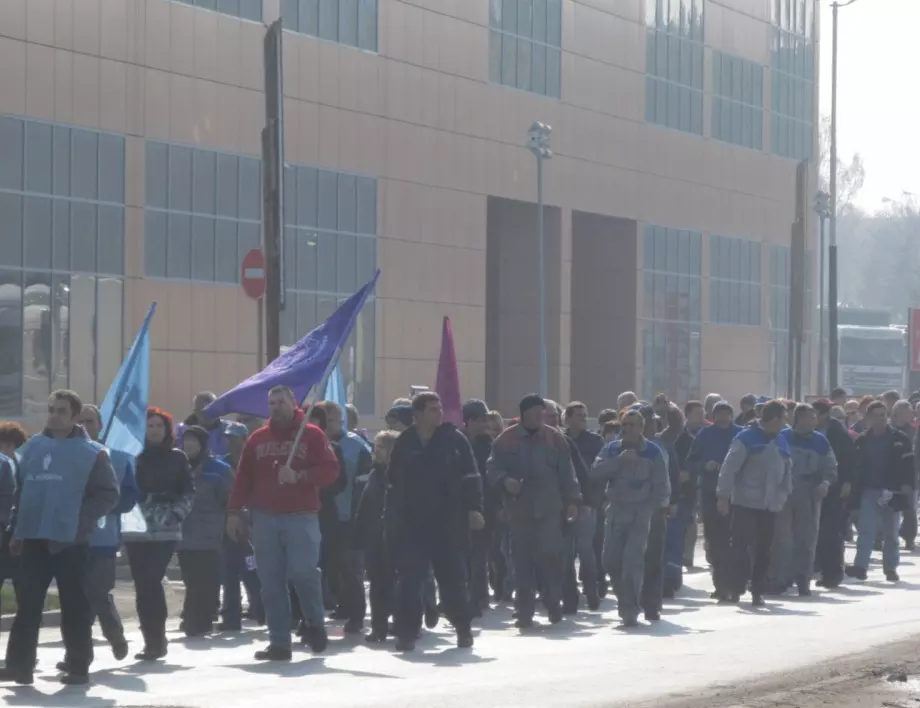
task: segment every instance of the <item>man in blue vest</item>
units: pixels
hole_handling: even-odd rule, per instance
[[[22,486],[17,491],[17,501],[11,525],[10,551],[20,557],[20,602],[11,630],[6,653],[6,665],[0,674],[0,680],[25,685],[32,684],[43,609],[49,585],[54,579],[58,589],[61,608],[61,629],[68,660],[66,673],[60,678],[63,684],[86,684],[93,656],[92,633],[92,609],[86,593],[86,578],[90,555],[89,539],[99,520],[114,509],[119,499],[118,481],[108,453],[103,446],[91,440],[77,421],[83,407],[80,397],[72,391],[58,390],[49,396],[47,425],[43,432],[31,438],[19,451]]]
[[[361,493],[367,481],[373,463],[368,443],[357,434],[346,429],[343,408],[333,401],[324,401],[316,405],[326,413],[328,439],[340,446],[344,462],[345,478],[342,482],[342,490],[334,497],[338,519],[331,537],[324,538],[326,567],[332,592],[339,603],[332,616],[346,621],[344,631],[348,634],[362,632],[366,610],[363,552],[353,549],[351,525],[356,512]]]
[[[117,660],[123,660],[129,652],[122,622],[111,593],[115,585],[116,573],[116,557],[121,544],[121,515],[132,510],[140,497],[134,470],[135,457],[118,450],[108,450],[120,489],[120,498],[116,507],[108,514],[99,520],[89,539],[90,557],[86,580],[86,591],[94,617],[98,618],[102,632]],[[103,425],[99,408],[92,404],[85,404],[77,421],[92,440],[98,441]],[[56,665],[60,671],[67,672],[70,666],[67,657]]]

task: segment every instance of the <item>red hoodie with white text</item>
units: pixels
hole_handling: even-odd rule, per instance
[[[255,509],[278,514],[290,514],[320,511],[320,489],[332,484],[339,475],[339,463],[331,444],[323,431],[310,423],[306,426],[291,464],[293,470],[306,473],[303,478],[293,484],[281,484],[278,479],[278,471],[286,462],[298,430],[302,426],[305,414],[302,410],[297,410],[291,423],[285,426],[273,420],[250,435],[241,454],[229,505],[230,511],[238,511],[244,508]]]

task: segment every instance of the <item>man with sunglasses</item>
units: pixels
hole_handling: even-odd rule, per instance
[[[119,502],[119,485],[107,450],[89,437],[77,420],[84,406],[77,393],[60,389],[51,394],[48,405],[48,417],[45,430],[28,441],[19,451],[22,485],[17,491],[16,506],[11,523],[12,537],[10,548],[12,554],[20,557],[20,601],[8,641],[5,667],[0,674],[0,680],[25,685],[32,684],[43,608],[51,580],[56,582],[61,606],[62,634],[68,659],[67,670],[61,678],[63,684],[86,684],[93,655],[92,629],[93,613],[85,590],[87,569],[90,557],[89,538],[98,523]]]

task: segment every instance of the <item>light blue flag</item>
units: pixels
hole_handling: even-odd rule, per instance
[[[135,456],[143,450],[146,434],[146,414],[149,396],[150,347],[149,326],[157,306],[153,302],[133,343],[105,397],[100,409],[103,428],[100,440],[106,447]]]
[[[327,381],[324,396],[324,400],[331,401],[336,403],[343,407],[346,405],[346,396],[339,363],[337,363],[333,369]]]

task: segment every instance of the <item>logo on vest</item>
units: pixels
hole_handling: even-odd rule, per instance
[[[43,469],[46,473],[49,469],[52,461],[52,457],[50,453],[47,453],[43,459]]]

